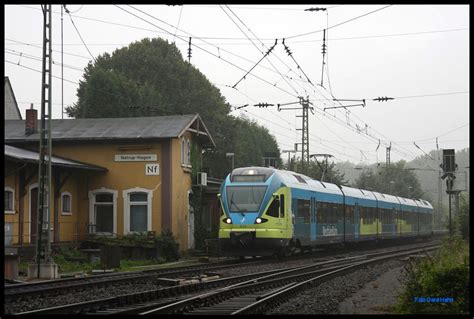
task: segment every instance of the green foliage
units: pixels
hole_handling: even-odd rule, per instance
[[[96,261],[92,262],[89,261],[87,255],[75,247],[61,246],[57,251],[53,251],[52,256],[53,260],[58,266],[60,273],[77,272],[88,272],[94,269],[100,269],[100,261]]]
[[[314,179],[319,180],[323,178],[323,182],[327,182],[336,184],[341,185],[347,185],[348,182],[345,180],[344,173],[340,172],[336,167],[335,169],[336,163],[328,163],[327,168],[325,161],[321,162],[319,159],[319,164],[314,161],[310,161],[309,165],[305,163],[297,162],[299,163],[292,162],[288,165],[288,169],[308,176]],[[323,176],[323,171],[324,173],[324,179]]]
[[[167,229],[167,230],[162,231],[161,236],[157,236],[155,239],[156,243],[160,250],[160,256],[164,257],[166,261],[175,261],[180,259],[179,250],[179,245],[173,235],[171,231]]]
[[[112,245],[129,246],[154,247],[155,237],[147,235],[146,233],[131,233],[129,234],[115,237],[98,235],[91,237],[91,241],[103,245]]]
[[[163,258],[167,261],[174,261],[180,259],[179,250],[179,246],[171,231],[165,230],[159,235],[154,236],[146,233],[134,233],[116,237],[104,236],[95,236],[91,241],[100,245],[114,245],[134,247],[154,248],[156,247],[159,251],[159,256]]]
[[[297,161],[294,159],[290,159],[290,162],[284,165],[285,169],[303,174],[317,180],[323,180],[323,182],[327,182],[336,184],[341,185],[347,185],[348,183],[345,177],[345,174],[340,171],[336,166],[338,166],[333,162],[328,162],[327,167],[325,160],[318,159],[318,162],[311,160],[308,165],[306,162]]]
[[[455,231],[460,234],[462,238],[467,240],[469,237],[469,199],[467,196],[461,195],[459,197],[460,204],[459,205],[459,212],[455,222]]]
[[[376,169],[375,172],[370,168],[362,172],[358,179],[357,178],[353,186],[360,188],[403,197],[408,198],[422,198],[427,200],[431,200],[431,198],[427,198],[426,194],[422,191],[417,177],[413,171],[407,169],[405,161],[402,160],[398,162],[393,163],[388,167],[383,166]],[[408,189],[411,185],[412,189]],[[389,182],[393,181],[392,184]]]
[[[159,38],[145,39],[116,50],[110,55],[106,53],[96,58],[97,62],[91,63],[85,68],[84,79],[80,84],[77,92],[78,102],[66,108],[68,115],[75,118],[156,116],[198,113],[208,128],[216,143],[216,149],[204,155],[204,167],[208,168],[210,176],[221,178],[228,174],[231,168],[230,160],[224,155],[228,152],[235,153],[235,167],[262,164],[262,157],[265,152],[276,152],[280,164],[278,145],[272,135],[263,127],[247,119],[235,118],[229,114],[230,108],[218,89],[198,70],[183,59],[177,46]]]
[[[161,264],[165,262],[165,259],[161,258],[156,259],[136,260],[121,260],[120,263],[120,270],[123,271],[135,270],[134,267],[147,266],[152,265]]]
[[[432,314],[436,313],[451,314],[469,314],[469,287],[470,283],[469,272],[469,248],[467,242],[457,238],[448,239],[447,238],[444,242],[442,247],[434,257],[411,262],[406,267],[405,290],[400,294],[398,303],[395,309],[398,312],[408,314]],[[453,298],[455,300],[451,303],[425,303],[415,302],[415,297],[428,297],[432,298],[441,297]]]

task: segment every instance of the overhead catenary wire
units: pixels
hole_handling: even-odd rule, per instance
[[[39,45],[28,43],[11,39],[7,38],[4,39],[6,40],[18,43],[23,45],[30,46],[36,48],[42,49],[43,48]],[[85,56],[71,53],[69,52],[64,51],[63,53],[67,55],[69,55],[82,58],[89,60],[90,60],[90,57]],[[51,51],[61,53],[61,51],[59,50],[53,50]],[[11,45],[10,43],[6,43],[6,45]]]
[[[410,97],[405,97],[408,98]],[[355,123],[355,122],[354,121],[354,123]]]
[[[5,48],[5,50],[10,51],[12,52],[6,52],[4,53],[9,54],[26,58],[38,61],[42,61],[42,58],[32,55],[19,51],[18,51],[11,49]],[[68,65],[61,63],[57,63],[53,60],[52,59],[52,64],[56,66],[63,66],[66,68],[77,71],[82,72],[85,70],[69,65]]]
[[[192,43],[192,46],[197,48],[223,61],[243,71],[245,71],[245,69],[223,58],[218,56],[214,53],[202,48],[196,44]],[[141,20],[154,26],[159,29],[164,30],[170,34],[173,35],[173,34],[166,30],[141,17],[125,9],[124,9],[117,5],[114,5],[118,8],[124,11],[129,14],[134,16]],[[296,97],[295,95],[280,87],[276,86],[275,86],[267,80],[264,79],[259,76],[256,75],[251,73],[252,76],[278,89],[279,90],[284,92],[292,96]],[[157,19],[151,15],[141,10],[137,9],[132,6],[130,6],[141,13],[151,17]],[[180,37],[176,36],[179,39],[183,41],[187,41]]]
[[[247,29],[262,45],[262,46],[266,48],[266,47],[263,43],[240,18],[226,5],[227,9],[244,25]],[[298,96],[299,94],[296,90],[281,73],[274,65],[271,61],[269,57],[267,60],[273,68],[285,81],[289,87],[293,89]],[[258,47],[247,35],[240,27],[224,9],[222,6],[220,6],[222,10],[229,18],[239,29],[251,42],[256,48],[260,51]],[[275,40],[275,45],[274,45],[270,48],[268,52],[272,50],[276,44],[278,40]]]
[[[386,34],[378,35],[373,35],[338,38],[331,38],[332,41],[346,40],[389,37],[404,36],[450,32],[465,31],[469,31],[469,28],[455,28],[453,29],[435,30],[411,32],[407,33]],[[128,25],[124,24],[100,19],[70,14],[75,18],[88,20],[106,24],[115,25],[129,28],[157,33],[167,34],[167,32],[162,32],[151,29],[144,28],[132,25]],[[247,38],[233,37],[197,36],[195,37],[204,40],[248,40]],[[315,39],[309,40],[291,40],[292,44],[298,43],[317,42],[323,41],[319,38]],[[238,44],[253,45],[250,43],[211,43],[209,42],[205,45],[240,45]],[[128,45],[125,43],[110,43],[90,44],[88,45]],[[22,5],[17,6],[35,10],[42,10],[39,8]],[[260,38],[260,40],[269,41],[273,41],[275,38]],[[63,45],[80,45],[78,44],[70,44],[66,43]],[[60,12],[53,11],[54,14],[60,14]],[[251,40],[257,40],[255,37]],[[267,43],[269,46],[271,43]]]
[[[8,63],[22,67],[39,73],[42,73],[42,71],[23,65],[5,59],[4,61]],[[74,84],[79,85],[79,83],[75,82],[70,80],[64,79],[64,81]],[[51,76],[53,77],[61,80],[61,78],[53,75]]]
[[[145,14],[162,23],[172,27],[176,27],[156,17],[150,15],[140,10],[133,7],[134,6],[129,6],[136,10],[141,12]],[[254,64],[255,62],[236,54],[230,51],[226,50],[223,49],[222,51],[244,60],[248,62],[250,62]],[[191,36],[196,39],[202,40],[201,38],[194,35],[178,28],[176,29],[187,34]],[[273,70],[267,67],[260,65],[258,66],[277,73],[281,75],[281,73],[277,70]],[[218,58],[220,58],[221,59],[219,47],[215,46],[218,50]],[[292,80],[292,78],[287,76],[285,76],[291,80]],[[210,44],[209,42],[205,41],[203,42]],[[272,85],[276,87],[276,83]],[[168,34],[169,32],[165,30]],[[165,29],[160,29],[163,30]]]
[[[97,62],[95,58],[92,54],[90,50],[85,42],[78,29],[73,20],[69,10],[63,5],[65,10],[68,14],[73,25],[76,31],[85,47],[92,58],[94,62]]]
[[[333,28],[344,24],[355,20],[361,18],[392,6],[393,5],[387,5],[387,6],[374,10],[364,14],[350,19],[337,24],[333,25],[326,29],[331,29]],[[322,32],[325,29],[320,29],[322,30],[319,30],[308,32],[301,34],[289,36],[284,37],[287,39],[290,39],[298,37],[305,36],[311,34]]]

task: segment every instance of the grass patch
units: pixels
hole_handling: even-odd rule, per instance
[[[448,238],[443,241],[442,247],[434,256],[408,263],[405,267],[406,272],[405,283],[405,287],[399,297],[399,301],[395,308],[396,312],[406,314],[469,314],[469,285],[470,281],[469,272],[469,246],[467,242],[457,238]],[[452,298],[452,302],[448,299],[431,299],[431,298]],[[430,298],[430,302],[426,299],[420,298]]]

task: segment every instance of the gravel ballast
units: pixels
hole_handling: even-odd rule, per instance
[[[403,264],[401,261],[396,260],[374,265],[372,265],[343,276],[335,278],[310,289],[300,292],[297,297],[293,297],[285,303],[281,304],[265,314],[341,314],[339,307],[341,302],[350,297],[369,283],[373,281],[386,272],[392,269],[401,267]]]

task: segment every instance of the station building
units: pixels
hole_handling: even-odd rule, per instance
[[[52,189],[49,198],[52,243],[86,240],[91,233],[118,236],[139,232],[154,231],[158,234],[165,229],[171,230],[183,251],[193,246],[193,218],[189,203],[189,198],[193,184],[191,158],[191,149],[200,158],[202,149],[216,146],[199,114],[169,116],[121,118],[53,119],[51,124],[52,134]],[[27,245],[36,243],[38,184],[39,121],[36,109],[29,109],[26,114],[26,120],[5,120],[5,162],[4,166],[5,188],[4,220],[5,224],[5,245]]]

